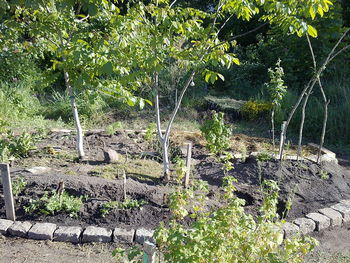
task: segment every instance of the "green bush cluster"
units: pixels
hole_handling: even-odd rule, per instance
[[[268,102],[262,102],[251,100],[249,100],[243,105],[241,109],[241,113],[244,118],[248,120],[256,120],[261,117],[265,117],[268,115],[272,108],[272,104]]]
[[[5,135],[2,136],[4,137],[0,137],[0,161],[6,163],[15,158],[27,157],[31,150],[35,149],[35,140],[32,135],[26,132],[25,132],[20,135],[16,136],[11,132],[10,131]]]

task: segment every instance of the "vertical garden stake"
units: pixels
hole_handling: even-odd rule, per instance
[[[190,141],[187,145],[187,149],[186,164],[186,172],[185,177],[184,186],[186,189],[189,185],[190,170],[191,166],[191,162],[192,148],[192,144]]]
[[[9,165],[7,164],[0,164],[0,170],[2,181],[4,196],[5,202],[6,218],[15,222],[14,198],[13,200],[12,187],[11,182]]]
[[[284,121],[283,122],[281,126],[281,134],[280,139],[279,154],[279,159],[282,160],[283,154],[283,149],[285,138],[285,131],[286,123],[288,122]]]
[[[126,176],[125,169],[123,169],[123,201],[126,201]]]

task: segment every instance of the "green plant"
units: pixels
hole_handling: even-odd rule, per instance
[[[176,177],[175,179],[178,184],[181,184],[185,176],[186,172],[186,164],[184,160],[182,158],[178,157],[176,158],[175,159],[175,169]]]
[[[155,140],[156,136],[156,125],[155,123],[151,123],[147,126],[146,130],[146,134],[145,132],[144,138],[147,142],[151,143]]]
[[[230,170],[234,169],[234,167],[231,161],[233,158],[233,157],[232,153],[228,152],[227,152],[222,156],[220,157],[221,161],[223,164],[223,168],[222,168],[224,172],[225,176]]]
[[[272,181],[266,181],[263,185],[263,205],[260,210],[260,215],[256,217],[245,213],[243,200],[235,197],[234,177],[225,177],[224,183],[223,206],[213,211],[197,213],[196,221],[188,227],[183,226],[180,222],[188,214],[193,195],[189,194],[187,189],[173,194],[179,196],[172,199],[181,201],[180,207],[188,212],[178,212],[179,205],[170,206],[175,217],[168,227],[161,225],[155,232],[156,241],[160,251],[164,256],[164,262],[184,262],[203,263],[216,262],[220,263],[235,262],[255,262],[268,263],[272,262],[291,263],[303,263],[304,256],[318,244],[314,238],[296,236],[284,240],[281,228],[284,221],[280,221],[277,213],[278,195],[278,185]],[[200,207],[205,206],[205,202],[201,202]]]
[[[122,122],[118,121],[116,122],[115,122],[111,124],[106,127],[106,132],[108,135],[112,135],[116,133],[119,130],[123,129],[123,125]]]
[[[21,135],[15,136],[12,132],[8,131],[6,135],[1,138],[0,139],[0,158],[2,162],[8,162],[16,157],[17,158],[23,157],[27,157],[30,151],[34,149],[35,149],[34,143],[34,139],[32,135],[26,132],[22,133]]]
[[[241,113],[244,118],[248,120],[255,120],[259,118],[260,117],[265,117],[270,112],[272,108],[272,104],[268,102],[262,102],[251,100],[249,100],[243,105],[241,109]]]
[[[139,208],[144,205],[147,204],[147,201],[143,200],[130,199],[126,199],[126,200],[122,202],[116,201],[110,201],[103,203],[99,210],[102,217],[104,217],[109,214],[111,210],[118,208],[119,209],[128,209]]]
[[[12,182],[12,191],[14,196],[17,197],[25,188],[27,184],[26,179],[25,181],[24,177],[16,177]]]
[[[329,179],[329,175],[327,171],[323,169],[322,168],[319,172],[320,178],[323,180],[328,180]]]
[[[80,210],[83,204],[83,196],[77,197],[72,196],[65,192],[60,194],[53,190],[50,197],[47,191],[44,193],[43,197],[37,200],[29,200],[29,204],[24,207],[25,212],[29,214],[31,213],[40,212],[38,213],[49,215],[49,214],[53,215],[61,212],[69,214],[70,217],[77,217]]]
[[[230,143],[230,138],[232,131],[231,126],[225,124],[224,119],[224,113],[221,112],[217,113],[214,110],[212,114],[212,119],[206,120],[201,128],[201,131],[207,142],[207,146],[206,146],[211,153],[218,154],[222,153],[229,147]]]
[[[256,159],[260,162],[264,162],[272,160],[272,156],[271,153],[265,152],[260,152],[259,154],[258,152]]]

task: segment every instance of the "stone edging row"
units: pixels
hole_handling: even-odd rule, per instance
[[[310,213],[304,217],[295,219],[292,223],[287,222],[283,225],[284,239],[290,237],[298,233],[305,235],[315,231],[320,231],[326,229],[330,227],[340,226],[343,224],[350,222],[350,200],[341,200],[340,202],[330,207],[320,209],[316,212]]]
[[[117,227],[112,230],[103,227],[89,226],[85,228],[78,226],[58,226],[52,223],[31,223],[27,221],[13,221],[4,219],[0,219],[0,234],[26,238],[37,240],[49,240],[76,243],[102,242],[106,243],[111,242],[122,243],[126,243],[130,244],[134,242],[143,245],[146,241],[155,242],[152,238],[154,231],[143,228],[133,229],[126,229]],[[309,213],[304,217],[295,219],[293,222],[286,222],[283,226],[284,238],[288,238],[298,233],[305,235],[315,231],[320,231],[330,227],[341,226],[342,224],[350,222],[350,200],[342,200],[331,207],[319,209],[318,212]]]
[[[35,223],[33,224],[27,221],[13,221],[4,219],[0,219],[0,234],[26,238],[37,240],[49,240],[65,242],[78,243],[103,242],[104,243],[112,242],[123,243],[131,243],[135,242],[142,245],[146,241],[154,241],[152,237],[154,232],[153,230],[148,230],[144,228],[132,229],[126,229],[117,227],[112,230],[102,227],[90,226],[83,228],[79,226],[58,226],[52,223]]]

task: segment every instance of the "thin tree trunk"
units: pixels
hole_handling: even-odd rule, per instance
[[[318,81],[319,85],[322,95],[324,103],[324,114],[322,131],[320,141],[317,158],[317,163],[319,163],[321,154],[321,150],[323,146],[326,130],[327,123],[328,117],[328,105],[330,102],[327,98],[322,85],[320,78],[318,78]]]
[[[271,113],[271,123],[272,137],[273,149],[275,149],[275,134],[274,121],[274,117],[275,111],[273,106]]]
[[[74,120],[77,133],[76,139],[77,141],[77,149],[79,157],[79,159],[82,159],[85,155],[83,147],[83,133],[80,121],[76,103],[72,87],[70,84],[69,74],[65,70],[64,75],[65,83],[69,94],[71,107],[72,109]]]
[[[305,116],[306,108],[308,101],[310,94],[311,96],[312,91],[311,87],[310,89],[306,94],[302,108],[302,113],[300,125],[299,130],[298,146],[297,151],[297,162],[299,159],[300,156],[302,159],[302,145],[303,131],[305,120]]]

